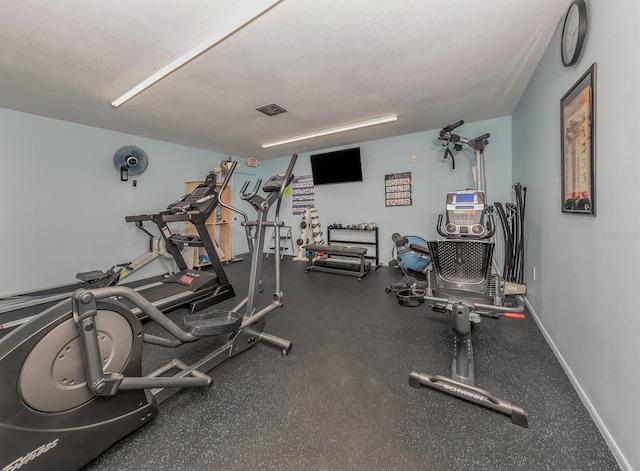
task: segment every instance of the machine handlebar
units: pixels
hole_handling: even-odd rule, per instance
[[[442,140],[448,136],[445,136],[455,129],[463,125],[465,121],[461,120],[457,122],[447,126],[444,126],[441,130],[439,135]]]
[[[287,187],[291,180],[293,175],[293,170],[298,156],[297,154],[293,154],[286,171],[284,175],[283,181],[279,193],[280,198],[284,193],[285,188]]]
[[[228,170],[222,183],[218,191],[219,194],[221,195],[228,185],[230,179],[234,172],[237,165],[237,161],[231,161],[231,166]]]
[[[443,215],[441,214],[438,215],[437,232],[443,237],[448,237],[448,233],[447,235],[441,228],[443,220]]]
[[[495,233],[496,228],[495,221],[493,213],[489,212],[487,215],[487,222],[488,232],[479,238],[482,239],[487,239],[492,237]]]
[[[240,198],[244,200],[248,200],[256,196],[262,182],[263,181],[260,177],[257,181],[253,191],[247,194],[245,192],[248,186],[249,186],[250,180],[246,180],[243,185],[240,191]]]
[[[490,137],[490,133],[486,133],[476,138],[468,140],[467,145],[469,145],[472,149],[477,150],[482,150],[488,145],[488,141],[486,140]]]

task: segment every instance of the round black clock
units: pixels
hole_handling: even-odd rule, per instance
[[[574,0],[570,5],[565,17],[561,39],[561,54],[563,65],[566,67],[573,65],[579,58],[586,34],[587,26],[587,21],[586,6],[584,0]]]

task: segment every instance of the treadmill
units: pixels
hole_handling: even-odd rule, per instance
[[[170,204],[164,212],[131,216],[126,216],[126,221],[143,223],[149,221],[156,224],[165,243],[165,247],[175,260],[179,271],[161,280],[135,289],[161,311],[167,311],[179,307],[188,306],[190,314],[235,296],[233,288],[229,282],[218,255],[215,245],[208,232],[205,224],[207,220],[220,203],[220,196],[227,186],[235,166],[227,173],[221,185],[217,185],[215,173],[210,173],[204,182],[197,187],[189,194]],[[195,270],[189,268],[181,252],[184,247],[204,248],[211,263],[212,270]],[[167,223],[184,221],[193,224],[197,231],[197,235],[172,234]],[[136,314],[140,313],[138,308],[128,303],[126,299],[119,299]]]
[[[161,213],[130,216],[125,217],[127,222],[135,222],[141,225],[145,222],[151,221],[157,225],[164,240],[165,246],[175,261],[180,271],[168,277],[161,275],[124,284],[140,293],[162,312],[188,305],[191,314],[195,312],[235,296],[234,291],[228,280],[218,256],[214,243],[211,239],[205,225],[206,221],[220,203],[219,197],[227,186],[236,165],[233,165],[222,184],[218,186],[214,174],[209,174],[204,183],[200,184],[193,192],[182,197]],[[10,299],[0,299],[0,338],[38,314],[60,302],[66,302],[74,290],[81,288],[93,288],[115,284],[117,279],[96,278],[89,273],[84,273],[85,281],[14,296]],[[211,262],[213,271],[189,269],[181,253],[182,247],[204,247]],[[176,221],[188,221],[196,227],[198,235],[184,235],[172,234],[166,223]],[[142,315],[140,309],[121,299],[135,314]]]

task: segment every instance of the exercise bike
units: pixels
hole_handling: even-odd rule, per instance
[[[447,196],[447,219],[443,228],[443,216],[439,215],[437,230],[443,239],[428,242],[428,252],[416,244],[411,245],[412,250],[431,255],[432,265],[423,299],[428,302],[433,311],[449,314],[454,335],[454,355],[451,368],[451,377],[413,372],[409,374],[409,385],[418,388],[423,385],[510,416],[513,423],[524,427],[528,426],[527,414],[522,408],[507,401],[496,397],[489,392],[475,386],[473,349],[472,342],[472,327],[480,322],[482,317],[499,318],[523,318],[524,305],[507,306],[504,285],[499,277],[491,272],[494,244],[491,240],[495,232],[495,223],[491,208],[485,205],[484,192],[476,190],[449,192]]]
[[[271,177],[262,188],[264,196],[258,194],[260,179],[251,193],[244,193],[249,183],[245,183],[240,196],[257,210],[257,218],[251,224],[257,237],[253,247],[248,295],[231,310],[207,310],[184,316],[184,330],[163,314],[142,295],[124,286],[77,290],[68,302],[48,310],[0,340],[0,450],[0,467],[1,471],[78,469],[96,457],[116,442],[153,419],[159,410],[159,404],[185,387],[206,387],[212,385],[212,378],[206,374],[220,363],[263,341],[276,346],[285,354],[292,348],[291,342],[264,332],[266,314],[284,305],[280,286],[280,256],[275,257],[275,288],[272,302],[261,308],[255,307],[255,295],[258,290],[266,226],[278,231],[283,224],[279,217],[280,205],[285,188],[293,179],[292,171],[297,158],[294,154],[285,173]],[[141,359],[143,343],[172,348],[210,336],[229,334],[227,342],[190,365],[176,359],[142,377]],[[141,321],[120,299],[126,300],[160,326],[171,338],[145,333]],[[267,216],[275,203],[275,220],[268,220]]]

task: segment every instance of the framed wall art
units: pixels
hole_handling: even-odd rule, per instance
[[[595,173],[595,100],[596,64],[594,63],[588,70],[564,96],[561,100],[562,186],[562,212],[596,216]]]
[[[404,173],[389,174],[385,175],[385,207],[412,206],[412,177],[411,172],[402,172]]]

